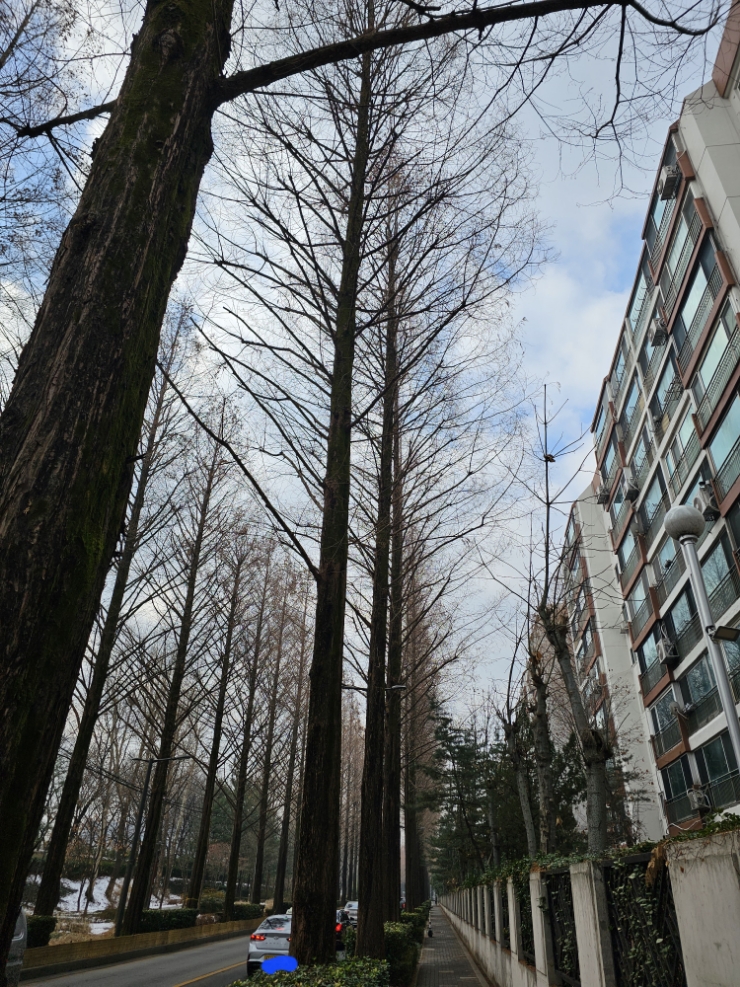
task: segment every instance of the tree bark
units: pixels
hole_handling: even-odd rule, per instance
[[[198,837],[191,875],[189,893],[185,907],[194,908],[198,906],[202,886],[210,836],[210,828],[219,755],[226,693],[229,676],[231,651],[239,601],[239,595],[241,574],[245,559],[241,554],[236,560],[233,584],[229,607],[218,697],[215,711],[211,749],[206,777],[205,790]]]
[[[268,723],[265,744],[263,774],[260,796],[258,824],[254,873],[251,891],[251,901],[258,904],[261,900],[263,879],[264,849],[267,827],[267,821],[272,763],[272,754],[277,707],[279,682],[287,608],[288,586],[286,581],[282,604],[274,670],[268,712]]]
[[[334,922],[338,881],[341,762],[341,693],[348,543],[352,393],[352,378],[355,348],[357,287],[361,256],[365,180],[369,153],[369,66],[364,59],[340,286],[338,295],[328,437],[313,657],[310,673],[310,691],[300,829],[293,899],[296,920],[290,948],[301,964],[332,962],[336,953]]]
[[[384,878],[384,917],[386,921],[398,921],[400,917],[401,875],[401,838],[400,834],[401,784],[401,694],[392,687],[401,683],[403,650],[403,503],[398,405],[398,386],[394,383],[393,392],[394,415],[393,428],[393,514],[392,518],[388,666],[387,682],[389,689],[386,729],[383,838],[384,854],[383,870]],[[394,364],[392,381],[397,373],[396,347],[394,339]],[[394,327],[394,336],[397,331],[397,323]]]
[[[539,816],[539,838],[540,852],[545,855],[556,851],[556,815],[552,769],[553,748],[550,735],[547,699],[547,684],[542,673],[541,662],[537,656],[531,655],[529,661],[530,676],[535,690],[535,700],[531,709],[531,717],[538,784]]]
[[[265,575],[256,626],[253,654],[249,677],[248,697],[242,743],[237,771],[234,813],[228,871],[224,905],[224,921],[232,921],[243,831],[243,820],[247,770],[251,749],[253,716],[262,639],[262,633],[269,583],[270,560],[268,556],[265,568]]]
[[[181,689],[185,674],[190,635],[192,628],[194,600],[206,525],[219,455],[219,447],[215,445],[205,480],[205,484],[198,512],[198,522],[189,562],[185,597],[175,660],[168,695],[146,822],[146,828],[139,855],[130,899],[127,906],[122,929],[122,935],[135,934],[138,930],[142,912],[149,904],[151,882],[166,791],[169,768],[174,746]]]
[[[303,686],[306,646],[306,623],[307,613],[304,607],[302,632],[295,705],[292,724],[289,756],[286,779],[279,849],[276,871],[274,898],[274,910],[279,913],[285,908],[284,898],[293,793],[293,787],[303,700]],[[306,594],[306,607],[308,600],[308,594]]]
[[[184,260],[201,177],[211,154],[212,94],[229,53],[232,0],[148,3],[110,121],[97,143],[90,174],[51,268],[46,293],[0,421],[0,805],[4,850],[0,857],[0,972],[4,968],[28,867],[67,713],[107,572],[124,517],[147,397],[154,371],[160,329],[172,284]]]
[[[159,385],[154,412],[148,433],[137,486],[127,526],[123,550],[119,561],[111,597],[102,632],[91,681],[86,696],[77,736],[56,814],[34,910],[34,915],[52,915],[59,899],[61,879],[75,808],[82,783],[88,754],[107,677],[110,660],[117,637],[120,617],[132,562],[138,543],[138,529],[153,460],[167,385],[164,376]]]
[[[537,840],[530,798],[529,786],[519,750],[517,740],[518,726],[516,722],[506,722],[503,724],[506,743],[516,780],[517,788],[525,829],[529,858],[535,858],[537,854]]]
[[[612,754],[608,744],[596,728],[590,724],[584,708],[581,693],[576,680],[567,639],[568,630],[566,618],[549,606],[541,605],[537,610],[545,632],[559,665],[568,696],[584,761],[586,776],[586,807],[589,854],[603,854],[608,845],[607,812],[608,787],[606,773],[606,762]]]

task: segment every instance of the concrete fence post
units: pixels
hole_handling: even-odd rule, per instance
[[[705,838],[670,844],[666,848],[687,983],[688,987],[704,987],[738,984],[740,975],[740,831],[712,834]]]
[[[549,919],[547,896],[544,875],[539,871],[531,871],[529,884],[532,915],[535,959],[538,987],[548,987],[552,983],[556,983],[551,927]]]
[[[494,938],[501,946],[503,943],[503,927],[502,904],[502,889],[500,880],[495,880],[492,887],[492,895],[494,918]]]
[[[491,939],[493,926],[491,888],[488,884],[482,888],[484,911],[484,923],[483,932],[487,939]]]
[[[523,955],[521,937],[521,927],[520,908],[519,901],[516,895],[512,878],[508,878],[507,887],[509,918],[509,926],[510,948],[512,956],[520,960],[524,959]]]
[[[570,866],[570,871],[576,938],[579,960],[581,987],[616,987],[606,896],[601,868],[587,861]]]

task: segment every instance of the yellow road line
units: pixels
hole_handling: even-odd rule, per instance
[[[187,985],[193,984],[223,972],[234,969],[241,966],[245,966],[245,960],[238,963],[220,969],[181,983],[172,986],[175,987],[187,987]]]

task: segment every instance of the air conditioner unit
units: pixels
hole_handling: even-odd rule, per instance
[[[607,504],[609,499],[609,491],[606,485],[602,483],[597,489],[596,498],[598,504],[603,506]]]
[[[689,802],[693,810],[701,811],[712,808],[711,801],[707,792],[700,788],[693,788],[688,791]]]
[[[680,716],[684,716],[687,712],[685,708],[681,703],[675,701],[669,704],[669,708],[672,714],[677,717]]]
[[[625,500],[632,502],[636,500],[639,495],[640,490],[633,467],[628,466],[624,469],[622,482]]]
[[[658,190],[661,200],[668,200],[676,196],[682,177],[681,171],[678,164],[664,166],[661,170],[660,176],[658,182]]]
[[[707,522],[713,522],[719,517],[719,513],[714,495],[710,486],[704,482],[701,481],[696,495],[693,500],[693,506],[701,512]]]
[[[658,660],[670,667],[678,663],[680,657],[675,650],[672,641],[666,637],[662,637],[656,644],[656,648]]]
[[[651,321],[648,333],[648,338],[651,346],[656,347],[661,347],[665,345],[668,339],[666,323],[660,314]]]

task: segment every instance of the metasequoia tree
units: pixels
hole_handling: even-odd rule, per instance
[[[623,45],[639,36],[639,23],[673,34],[705,30],[668,9],[655,16],[636,2],[627,5],[545,0],[500,7],[479,7],[448,14],[424,10],[410,24],[382,26],[352,38],[342,37],[269,63],[223,73],[232,48],[232,31],[243,38],[247,24],[232,24],[232,0],[147,6],[115,101],[42,123],[6,122],[22,138],[53,134],[56,127],[107,111],[111,118],[98,142],[79,202],[52,265],[44,297],[0,421],[0,710],[0,812],[5,826],[0,877],[0,967],[3,971],[31,852],[66,715],[128,499],[135,456],[168,295],[185,256],[200,181],[212,151],[211,120],[220,105],[307,69],[393,45],[425,41],[453,31],[479,31],[503,24],[521,25],[519,47],[529,65],[549,66],[557,53],[573,53],[613,30],[612,9],[620,27],[619,68],[630,59],[622,59]],[[308,865],[322,874],[319,912],[326,917],[337,846],[336,826],[324,840],[327,822],[312,782],[327,783],[333,816],[338,804],[339,738],[314,702],[316,687],[337,693],[332,709],[338,711],[341,645],[336,640],[336,606],[328,604],[342,594],[343,567],[327,554],[318,584],[316,638],[309,709],[307,769],[322,765],[327,774],[306,783],[298,877]],[[297,946],[302,960],[328,958],[332,944],[322,919],[312,923],[307,909],[298,913]],[[326,525],[325,546],[342,544],[341,531]],[[337,422],[337,467],[347,444]],[[500,79],[512,77],[510,43]],[[571,10],[550,35],[550,16]],[[326,495],[343,479],[329,472]],[[236,49],[237,61],[249,61],[252,53]],[[620,121],[620,100],[610,123]],[[317,849],[309,865],[304,856]]]

